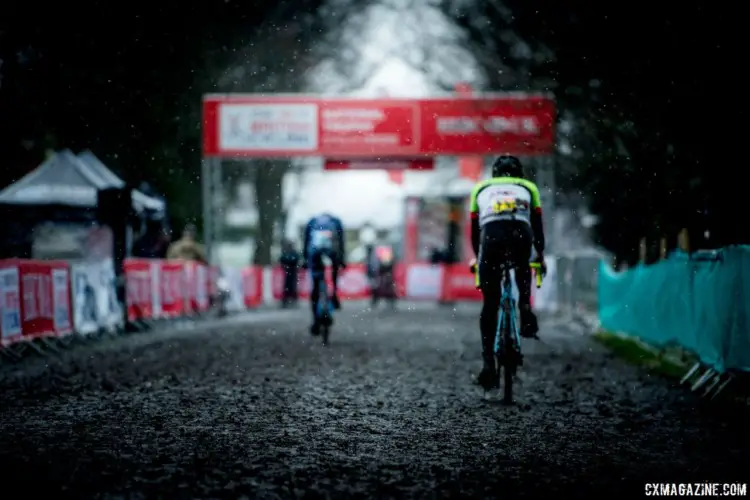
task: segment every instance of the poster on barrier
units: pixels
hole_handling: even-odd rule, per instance
[[[153,318],[154,297],[153,288],[153,284],[156,280],[152,277],[152,262],[142,259],[127,259],[124,263],[124,268],[126,280],[126,296],[128,320],[133,321]]]
[[[339,296],[341,300],[362,300],[370,297],[370,287],[366,272],[366,266],[363,264],[350,264],[346,269],[340,272],[338,281],[339,289]],[[309,298],[311,289],[311,282],[309,270],[300,270],[298,277],[298,294],[299,298],[304,299]],[[284,270],[280,267],[274,267],[272,284],[273,286],[273,296],[275,300],[281,300],[284,283]],[[327,270],[326,278],[329,290],[332,290],[332,279],[330,274],[330,270]]]
[[[241,311],[245,309],[245,302],[243,286],[243,278],[242,271],[239,269],[227,267],[222,267],[221,272],[223,279],[223,285],[228,288],[229,294],[226,303],[227,310],[232,311]]]
[[[243,306],[247,308],[251,308],[259,306],[262,301],[262,283],[263,279],[262,268],[253,266],[242,269],[241,273],[242,277]]]
[[[64,335],[72,333],[72,327],[70,303],[70,289],[68,264],[59,262],[19,261],[22,322],[22,330],[24,338],[33,338]]]
[[[192,261],[184,262],[184,280],[186,293],[185,294],[185,313],[199,312],[203,312],[209,309],[208,288],[208,280],[209,268],[201,263]]]
[[[159,286],[158,291],[160,311],[162,317],[173,318],[181,316],[185,310],[185,297],[187,296],[184,276],[185,276],[184,268],[186,264],[181,261],[161,261],[158,263],[159,271],[156,275]]]
[[[54,330],[57,335],[63,335],[73,333],[71,302],[70,276],[68,268],[51,269],[52,277],[52,289],[53,311]]]
[[[413,264],[408,266],[406,273],[406,282],[405,286],[407,299],[418,299],[437,300],[441,298],[441,294],[443,277],[443,267],[427,264]]]
[[[198,311],[197,302],[197,263],[191,262],[186,262],[183,269],[184,273],[184,281],[187,293],[184,294],[184,310],[185,314],[191,314]]]
[[[442,299],[448,301],[453,301],[457,300],[482,301],[482,292],[476,288],[476,280],[475,276],[465,264],[452,264],[443,266],[444,272],[442,287]]]
[[[150,276],[151,280],[150,284],[151,288],[151,299],[152,303],[151,314],[151,319],[158,319],[163,317],[162,304],[162,292],[161,288],[162,284],[161,268],[160,261],[156,260],[149,260]]]
[[[195,278],[196,282],[195,297],[197,309],[202,312],[209,310],[209,268],[199,263],[196,268]]]
[[[122,314],[120,305],[117,300],[115,282],[114,264],[112,259],[106,259],[96,262],[81,262],[71,265],[71,280],[73,291],[73,322],[76,332],[84,335],[93,333],[101,329],[113,330],[122,324]]]
[[[0,312],[1,316],[0,325],[0,337],[2,341],[0,345],[6,345],[22,337],[21,322],[20,294],[19,271],[17,265],[13,264],[6,267],[0,262]]]

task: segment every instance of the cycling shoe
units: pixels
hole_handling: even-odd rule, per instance
[[[497,388],[499,387],[497,374],[494,366],[488,365],[486,363],[482,370],[479,374],[477,378],[476,383],[480,386],[486,391]]]

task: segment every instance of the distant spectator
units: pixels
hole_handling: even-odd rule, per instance
[[[433,248],[430,258],[432,264],[435,265],[447,263],[448,258],[447,257],[447,250],[441,250],[437,248]]]
[[[284,287],[282,297],[282,307],[285,307],[291,303],[296,303],[298,298],[297,288],[298,269],[301,257],[290,240],[284,240],[282,243],[282,251],[279,262],[284,272]]]
[[[143,258],[161,259],[166,258],[167,251],[170,243],[170,238],[169,233],[161,221],[148,221],[146,224],[146,229],[143,235],[136,241],[133,251],[134,257]]]
[[[206,257],[206,253],[202,245],[196,241],[196,227],[192,224],[186,225],[181,238],[170,245],[167,252],[167,259],[178,259],[196,261],[208,265],[208,261]]]

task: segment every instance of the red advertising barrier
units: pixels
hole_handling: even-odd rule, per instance
[[[448,265],[444,265],[443,280],[441,294],[441,299],[445,301],[458,301],[462,300],[479,301],[483,300],[481,291],[476,289],[475,282],[475,277],[466,264],[452,264]]]
[[[205,265],[195,262],[187,262],[185,265],[185,279],[188,296],[186,302],[186,312],[206,312],[209,308],[209,303],[208,294],[210,289],[209,282],[209,277],[210,269]]]
[[[67,335],[73,332],[72,321],[70,279],[69,265],[64,262],[49,261],[7,260],[0,262],[0,304],[2,320],[0,326],[2,345],[42,337]]]
[[[133,321],[152,318],[155,292],[154,279],[152,276],[152,261],[145,259],[126,259],[124,263],[124,268],[126,283],[126,296],[127,316],[129,321]]]
[[[244,306],[250,308],[259,306],[263,300],[263,268],[255,266],[243,268],[241,272],[242,280],[243,300]]]
[[[244,94],[203,96],[203,152],[205,156],[287,157],[314,156],[333,158],[410,158],[441,155],[485,155],[489,154],[546,155],[553,152],[556,109],[554,100],[549,96],[517,93],[480,96],[419,99],[334,99],[303,95],[281,96]]]
[[[159,298],[158,304],[160,307],[155,312],[157,317],[168,318],[175,318],[184,314],[186,302],[190,295],[188,287],[186,285],[186,272],[185,268],[191,265],[189,262],[164,260],[158,263],[158,274],[157,278]]]
[[[363,264],[350,264],[346,269],[340,272],[338,281],[339,289],[339,298],[342,300],[360,300],[369,298],[370,294],[370,286],[366,271],[366,266]],[[272,291],[274,299],[280,300],[282,296],[284,279],[283,269],[275,266],[272,270]],[[301,270],[298,276],[298,296],[301,298],[309,298],[311,289],[310,270]],[[333,290],[333,284],[329,267],[326,271],[327,285],[329,290]]]

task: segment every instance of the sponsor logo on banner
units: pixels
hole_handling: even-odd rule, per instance
[[[271,104],[253,103],[251,104],[225,104],[220,109],[220,142],[222,149],[250,151],[257,150],[299,151],[312,152],[316,150],[318,145],[318,104]]]
[[[408,102],[326,101],[321,101],[320,145],[323,150],[341,153],[353,152],[358,153],[364,150],[378,151],[383,149],[405,153],[417,151],[413,124],[417,120],[419,112],[418,104]]]
[[[0,333],[3,339],[19,336],[22,334],[21,323],[20,297],[19,276],[19,271],[17,267],[0,269],[0,311],[2,314],[0,325]]]

